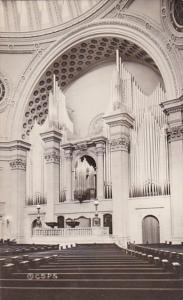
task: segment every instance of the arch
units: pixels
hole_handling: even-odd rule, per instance
[[[90,156],[86,155],[82,155],[76,162],[74,171],[75,173],[75,182],[74,187],[75,185],[74,194],[74,199],[80,201],[80,204],[82,201],[94,199],[96,198],[96,163],[94,159]]]
[[[72,46],[76,45],[77,43],[85,41],[90,38],[109,36],[123,38],[131,41],[146,51],[155,62],[162,76],[164,82],[167,95],[167,100],[174,99],[182,95],[182,79],[180,66],[181,66],[179,59],[180,55],[176,49],[172,48],[168,50],[168,45],[165,36],[157,29],[155,25],[151,25],[151,30],[148,31],[146,27],[141,22],[138,17],[131,16],[131,18],[117,19],[105,19],[92,22],[90,24],[78,26],[77,28],[64,35],[49,47],[47,51],[42,55],[42,59],[38,61],[35,59],[31,67],[27,69],[24,75],[24,79],[27,78],[27,80],[22,80],[13,101],[18,104],[11,112],[11,117],[7,116],[9,120],[12,120],[11,124],[8,124],[8,133],[11,139],[21,138],[21,133],[23,116],[27,102],[35,85],[38,81],[42,74],[51,63]]]
[[[91,218],[88,218],[84,216],[80,216],[80,217],[74,219],[80,222],[79,227],[91,227]]]
[[[144,244],[148,243],[152,244],[153,243],[160,243],[160,227],[158,218],[153,215],[148,215],[144,217],[142,221],[142,241]]]
[[[112,234],[113,230],[112,225],[112,214],[107,213],[103,215],[103,223],[104,227],[109,227],[109,234]]]
[[[64,228],[65,219],[64,216],[58,216],[57,219],[58,228]]]

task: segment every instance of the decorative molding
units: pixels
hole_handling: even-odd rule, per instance
[[[105,17],[116,18],[121,18],[125,17],[125,11],[130,5],[134,0],[117,0],[114,7]]]
[[[54,151],[53,152],[49,152],[44,155],[46,156],[44,156],[47,163],[52,163],[59,164],[60,162],[60,156],[58,152]]]
[[[72,19],[65,23],[60,24],[39,30],[30,31],[24,32],[1,32],[1,37],[6,38],[4,39],[9,39],[10,37],[14,39],[20,38],[25,39],[25,37],[28,39],[32,39],[37,37],[41,38],[42,36],[46,36],[49,40],[51,35],[52,37],[56,34],[60,35],[62,31],[62,35],[64,31],[70,31],[72,27],[73,28],[79,24],[85,24],[85,23],[96,19],[102,17],[106,14],[106,11],[111,11],[117,0],[100,0],[99,2],[90,9],[84,13],[77,17]],[[47,3],[48,0],[46,0]]]
[[[162,107],[163,111],[166,115],[170,115],[169,114],[178,112],[183,111],[183,95],[177,99],[175,99],[167,101],[161,103],[160,106]]]
[[[173,15],[173,8],[174,0],[168,0],[170,1],[165,0],[161,0],[161,19],[163,27],[165,31],[168,35],[170,37],[168,42],[167,47],[170,47],[176,45],[181,46],[183,41],[183,33],[182,35],[183,30],[183,26],[179,26],[176,22]]]
[[[183,125],[179,126],[178,126],[170,128],[167,130],[167,134],[168,142],[170,143],[176,141],[183,140]]]
[[[10,85],[9,81],[7,77],[4,73],[5,72],[0,72],[0,112],[4,111],[5,109],[8,105],[11,99],[10,98]]]
[[[87,151],[88,146],[87,143],[88,142],[81,142],[83,143],[79,143],[75,146],[75,150],[80,150],[78,151],[83,152]]]
[[[22,159],[15,159],[11,161],[10,162],[10,166],[12,170],[24,170],[25,172],[26,168],[26,161]]]
[[[114,151],[124,151],[128,152],[129,148],[130,141],[129,138],[130,137],[124,136],[123,137],[112,139],[110,143],[111,147],[111,151],[113,152]]]
[[[162,75],[164,81],[168,99],[179,97],[182,89],[181,62],[178,51],[174,48],[170,53],[166,48],[166,39],[164,34],[159,30],[157,26],[153,24],[151,31],[147,30],[141,20],[135,16],[133,16],[124,19],[104,19],[95,21],[85,25],[81,25],[62,36],[48,49],[50,50],[45,52],[39,63],[34,61],[31,72],[29,72],[29,81],[23,81],[15,97],[15,102],[18,98],[20,104],[12,112],[12,121],[9,125],[9,130],[11,138],[21,135],[22,127],[22,113],[24,116],[25,102],[31,97],[32,90],[30,87],[40,80],[40,75],[46,67],[59,57],[64,54],[64,49],[72,47],[80,42],[81,40],[84,41],[90,37],[94,38],[95,36],[102,35],[113,35],[114,37],[118,37],[122,36],[129,40],[138,44],[142,44],[144,41],[144,49],[150,53],[155,53],[153,58],[157,65]]]

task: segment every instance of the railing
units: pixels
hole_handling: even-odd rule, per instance
[[[84,237],[95,236],[108,236],[109,234],[109,228],[107,227],[83,227],[81,228],[71,228],[53,229],[43,229],[35,228],[33,231],[33,236],[50,236],[69,237],[79,237],[86,236]]]

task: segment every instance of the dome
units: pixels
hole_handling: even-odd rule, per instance
[[[28,0],[0,0],[0,9],[1,13],[0,24],[0,32],[24,32],[31,31],[40,30],[63,24],[75,19],[89,10],[97,4],[101,0]]]

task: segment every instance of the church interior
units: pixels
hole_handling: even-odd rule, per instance
[[[154,266],[170,273],[168,276],[157,274],[158,279],[167,281],[166,292],[161,295],[156,291],[152,299],[175,299],[180,300],[177,290],[173,292],[174,286],[183,295],[182,280],[179,275],[183,273],[183,13],[183,0],[0,0],[0,216],[0,246],[2,250],[0,261],[5,276],[4,299],[11,299],[15,287],[7,279],[13,273],[17,281],[25,279],[22,274],[28,268],[32,268],[30,279],[34,281],[41,278],[33,278],[43,260],[48,272],[51,268],[68,263],[73,256],[78,258],[72,264],[85,264],[88,258],[95,261],[95,254],[108,265],[114,252],[113,266],[133,262],[143,269],[143,263],[151,264],[153,259]],[[134,298],[136,290],[133,294],[108,294],[98,297],[93,290],[91,299],[127,299],[150,299],[145,292]],[[64,299],[85,299],[87,294],[65,294],[62,290]],[[19,254],[25,256],[23,261],[6,258]],[[48,259],[44,258],[44,251],[54,251],[53,255]],[[15,272],[14,265],[21,264],[19,273]],[[167,289],[171,281],[170,298],[167,298]],[[40,297],[50,297],[43,292]],[[59,279],[44,277],[44,280]],[[62,258],[57,254],[63,250]],[[17,299],[23,296],[19,293]],[[156,298],[158,294],[163,298]]]

